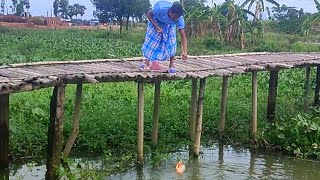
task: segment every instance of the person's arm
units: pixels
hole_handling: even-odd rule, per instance
[[[181,39],[182,53],[182,58],[183,60],[187,60],[188,58],[188,47],[186,34],[185,29],[181,29],[179,30]]]
[[[182,58],[183,60],[187,60],[188,58],[188,50],[187,39],[185,29],[185,23],[183,15],[182,17],[180,17],[177,23],[180,34],[181,40],[182,54]]]
[[[153,24],[157,31],[157,32],[161,33],[162,31],[161,27],[158,26],[158,25],[153,18],[154,15],[152,11],[148,11],[147,16],[148,20]]]

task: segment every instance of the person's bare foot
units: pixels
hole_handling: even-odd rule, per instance
[[[158,71],[161,70],[161,67],[158,61],[155,61],[151,62],[150,70],[154,70]]]

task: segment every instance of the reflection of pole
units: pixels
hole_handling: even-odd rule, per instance
[[[224,160],[223,161],[224,151],[224,144],[223,143],[219,143],[219,149],[218,153],[219,159],[220,164],[223,164]]]
[[[200,159],[196,158],[192,160],[192,170],[191,179],[202,179],[203,177],[201,176],[201,172],[199,168],[200,164],[199,165],[199,160]]]
[[[264,165],[265,167],[263,173],[264,177],[268,178],[269,177],[274,173],[273,171],[274,169],[272,168],[274,163],[274,160],[272,156],[268,155],[264,155],[265,164]]]
[[[250,178],[254,173],[256,156],[256,153],[252,151],[250,151],[250,160],[249,175],[249,180]]]
[[[223,143],[219,143],[218,160],[219,158],[218,169],[218,175],[217,179],[225,179],[225,171],[223,163],[224,163],[224,145]]]
[[[144,178],[143,170],[142,166],[135,166],[137,167],[136,171],[137,169],[137,180],[143,180]]]
[[[9,169],[4,169],[6,170],[1,170],[0,173],[0,179],[7,180],[9,180]]]

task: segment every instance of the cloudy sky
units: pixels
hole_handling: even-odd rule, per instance
[[[53,0],[30,0],[30,2],[31,6],[30,11],[33,16],[37,16],[41,15],[46,16],[48,12],[49,17],[51,15]],[[293,6],[298,8],[302,8],[307,12],[316,12],[316,9],[313,0],[278,0],[276,1],[280,4],[285,4],[288,6]],[[78,3],[87,7],[88,9],[85,15],[84,14],[84,19],[91,19],[93,16],[93,10],[94,8],[90,0],[69,0],[70,5],[71,4]],[[224,2],[224,0],[207,0],[209,5],[213,3],[212,2],[219,4],[223,2]],[[159,0],[150,0],[151,4],[153,4]],[[237,2],[235,3],[240,3],[244,1],[245,0],[234,0]],[[170,1],[178,1],[176,0],[167,0]],[[11,2],[11,0],[7,0],[7,2]],[[265,5],[270,6],[270,3]],[[9,3],[7,5],[9,8]]]

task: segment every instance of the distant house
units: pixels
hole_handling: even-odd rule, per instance
[[[89,23],[90,26],[98,26],[99,25],[99,21],[97,20],[91,20]]]
[[[54,27],[57,26],[62,26],[64,25],[63,21],[60,20],[60,18],[54,17],[44,17],[44,21],[46,26],[50,26]]]
[[[70,19],[60,19],[62,22],[70,26],[72,25],[72,20]]]

